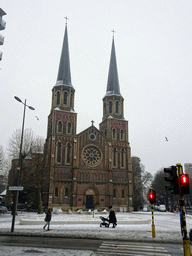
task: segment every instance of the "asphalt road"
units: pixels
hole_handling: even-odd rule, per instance
[[[122,255],[120,256],[127,255],[144,255],[151,256],[149,255],[164,256],[176,256],[183,255],[183,248],[182,244],[149,243],[143,242],[111,241],[105,240],[83,239],[72,239],[64,238],[36,237],[4,236],[0,236],[0,246],[10,246],[23,247],[44,248],[50,248],[68,250],[66,249],[75,250],[93,251],[95,255]]]

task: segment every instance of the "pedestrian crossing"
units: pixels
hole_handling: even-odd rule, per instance
[[[171,256],[167,250],[163,246],[159,246],[158,244],[151,245],[153,244],[138,243],[126,242],[122,242],[104,241],[98,249],[96,253],[96,255],[103,255],[107,256],[109,255],[113,255],[120,256],[118,255],[125,256],[131,255],[134,256],[148,256],[152,255],[159,256]]]

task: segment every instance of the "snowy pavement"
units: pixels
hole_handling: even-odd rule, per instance
[[[20,213],[20,211],[16,217],[14,233],[11,232],[11,228],[12,216],[8,213],[0,215],[0,235],[36,236],[53,237],[78,238],[99,239],[132,241],[175,243],[182,243],[182,238],[180,228],[180,217],[179,213],[171,213],[167,212],[165,213],[155,212],[154,215],[156,237],[152,239],[151,224],[151,212],[117,213],[117,227],[113,230],[112,225],[108,228],[100,227],[101,220],[99,218],[100,215],[107,217],[107,215],[101,214],[78,214],[52,214],[51,226],[50,227],[51,231],[44,231],[43,228],[45,214],[30,213],[26,212]],[[74,255],[78,256],[85,255],[85,256],[94,255],[93,252],[83,251],[78,251],[67,250],[59,252],[59,250],[51,249],[38,248],[41,252],[34,253],[37,248],[19,248],[24,251],[17,254],[22,255],[32,255],[32,251],[27,254],[27,250],[34,250],[33,255],[50,255],[54,253],[54,255]],[[186,216],[187,228],[188,232],[192,225],[192,217],[188,215]],[[6,248],[3,246],[1,250],[4,248],[6,253],[6,250],[12,250],[15,254],[15,248],[10,247]],[[10,252],[9,254],[2,254],[3,255],[15,255]]]

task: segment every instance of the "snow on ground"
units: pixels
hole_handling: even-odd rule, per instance
[[[26,212],[18,212],[18,215],[16,216],[14,233],[19,234],[43,236],[57,236],[81,238],[92,238],[124,240],[141,241],[148,241],[169,242],[182,243],[182,239],[180,227],[180,213],[173,213],[165,212],[167,213],[155,212],[154,215],[156,238],[152,238],[151,229],[151,221],[152,217],[150,212],[116,213],[118,226],[115,229],[111,228],[100,227],[99,223],[101,223],[99,216],[101,215],[105,217],[109,215],[103,213],[92,215],[94,214],[52,214],[51,227],[50,225],[51,231],[48,232],[43,230],[44,221],[45,214],[41,214]],[[1,250],[5,256],[24,255],[26,256],[31,255],[41,255],[39,256],[48,255],[64,255],[87,256],[94,255],[94,253],[90,251],[57,250],[56,249],[20,247],[7,247],[1,246]],[[0,214],[0,234],[6,233],[10,233],[12,220],[12,216],[9,212],[4,214]],[[192,225],[192,216],[188,215],[186,216],[187,228],[188,232]],[[31,220],[31,225],[21,225],[19,220]],[[148,224],[141,224],[143,220],[148,220]],[[129,222],[133,220],[133,224],[123,224]]]
[[[99,217],[102,216],[106,218],[108,216],[101,213],[92,215],[86,214],[61,214],[52,214],[51,225],[52,232],[57,232],[57,230],[63,230],[64,228],[69,230],[78,229],[81,231],[81,229],[98,230],[105,229],[100,227],[101,221]],[[151,231],[151,221],[152,217],[150,212],[136,212],[130,213],[122,212],[124,213],[116,212],[117,220],[117,226],[115,230],[134,230]],[[39,214],[31,212],[19,212],[15,219],[15,230],[23,229],[30,230],[42,230],[42,226],[44,223],[45,214]],[[168,212],[164,213],[159,212],[155,212],[154,215],[155,229],[158,231],[176,231],[180,232],[180,213],[170,213]],[[0,229],[10,229],[12,221],[12,216],[9,212],[4,214],[0,214]],[[192,216],[188,215],[186,216],[187,222],[187,227],[192,229]],[[29,221],[30,225],[20,225],[20,219],[22,223],[23,220]],[[144,222],[142,221],[147,221],[147,224],[140,224]],[[134,224],[125,224],[132,222]]]

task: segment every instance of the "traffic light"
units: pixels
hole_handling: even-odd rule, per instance
[[[189,179],[188,174],[180,174],[179,176],[179,180],[181,192],[181,195],[190,194],[189,181]]]
[[[165,185],[165,187],[166,189],[170,191],[171,191],[172,194],[180,194],[179,187],[177,172],[177,168],[176,166],[172,166],[168,168],[164,168],[164,172],[169,174],[169,177],[164,177],[164,179],[165,181],[171,183],[167,185]]]
[[[148,199],[152,205],[153,204],[156,203],[156,193],[154,189],[150,188],[150,189],[148,193]]]

